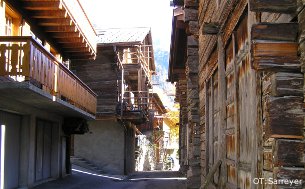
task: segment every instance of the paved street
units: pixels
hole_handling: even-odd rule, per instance
[[[186,189],[186,179],[180,176],[178,172],[147,172],[137,173],[127,176],[117,176],[101,175],[87,172],[81,169],[73,168],[73,174],[63,179],[58,180],[46,183],[35,187],[35,189]]]

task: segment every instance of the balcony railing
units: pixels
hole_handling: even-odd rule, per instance
[[[126,111],[144,111],[145,113],[150,109],[152,109],[151,97],[148,91],[125,91],[125,94],[123,100],[124,106],[126,106]],[[131,93],[135,95],[134,96],[130,96]]]
[[[96,113],[96,94],[66,67],[61,63],[41,45],[31,37],[21,37],[17,36],[3,37],[0,37],[0,76],[6,76],[16,81],[22,82],[23,81],[29,81],[29,82],[52,95],[57,97],[93,115]]]
[[[135,66],[139,66],[140,67],[150,83],[152,81],[152,77],[153,71],[151,70],[151,66],[153,57],[150,56],[152,50],[152,46],[150,45],[141,45],[130,48],[125,48],[121,54],[119,51],[118,55],[120,63],[123,65],[124,69],[128,69],[128,72],[133,72],[137,73],[138,71],[137,67],[133,67]],[[137,78],[140,79],[142,78]]]

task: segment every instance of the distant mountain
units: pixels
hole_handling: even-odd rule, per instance
[[[168,69],[169,55],[169,51],[164,50],[159,48],[155,48],[154,51],[155,64],[158,65],[162,66],[163,68],[167,70]]]

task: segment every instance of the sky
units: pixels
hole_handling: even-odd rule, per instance
[[[170,6],[170,0],[80,0],[88,16],[92,23],[99,28],[110,28],[147,27],[151,27],[152,31],[152,36],[154,43],[155,48],[160,48],[164,50],[169,50],[170,42],[171,29],[172,13],[172,9]]]

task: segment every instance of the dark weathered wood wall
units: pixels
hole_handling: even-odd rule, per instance
[[[238,0],[227,1],[201,0],[199,6],[199,24],[200,28],[199,43],[199,80],[200,102],[200,123],[202,127],[201,142],[201,164],[202,184],[212,167],[219,160],[223,160],[220,168],[215,174],[209,188],[275,188],[286,187],[267,184],[254,185],[253,178],[278,179],[284,178],[297,179],[305,179],[304,160],[304,113],[303,84],[304,76],[301,72],[300,58],[304,58],[303,25],[304,20],[303,11],[303,3],[299,1],[274,1]]]
[[[118,90],[117,83],[120,77],[120,74],[118,70],[116,59],[116,55],[114,51],[112,46],[108,48],[106,47],[98,47],[96,60],[92,61],[73,61],[72,63],[71,70],[75,72],[78,77],[83,81],[98,95],[97,100],[97,111],[96,118],[101,119],[107,118],[108,120],[111,116],[115,116],[116,107],[118,100]]]

